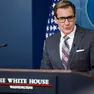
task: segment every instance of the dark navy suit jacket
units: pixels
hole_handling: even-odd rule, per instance
[[[73,70],[81,72],[93,72],[94,66],[94,31],[93,31],[80,27],[77,25],[77,26],[73,42],[72,48],[70,53],[70,57],[68,63],[68,68],[69,70]],[[50,37],[49,37],[46,39],[43,53],[43,58],[41,63],[41,67],[39,68],[44,69],[64,69],[64,67],[60,58],[59,48],[60,36],[61,38],[60,32],[58,32],[56,33]]]

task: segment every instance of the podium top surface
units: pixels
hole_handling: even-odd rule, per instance
[[[8,69],[4,68],[6,69],[0,68],[0,71],[4,71],[13,72],[58,72],[63,73],[61,72],[65,73],[63,72],[67,73],[65,72],[70,73],[73,71],[69,70],[48,70],[36,69]]]
[[[81,75],[89,77],[94,77],[90,74],[82,73],[83,72],[78,72],[70,70],[49,70],[35,69],[9,69],[5,68],[4,70],[4,68],[0,68],[0,72],[38,72],[51,73],[72,73]]]

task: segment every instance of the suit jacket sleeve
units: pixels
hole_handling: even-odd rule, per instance
[[[94,76],[94,36],[93,36],[91,45],[90,46],[90,61],[91,71],[90,69],[89,74],[93,74]]]
[[[47,51],[47,40],[45,40],[44,44],[43,53],[43,57],[41,61],[41,65],[40,69],[52,69],[52,66],[50,60],[49,55]]]

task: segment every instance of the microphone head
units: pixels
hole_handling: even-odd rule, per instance
[[[9,46],[7,45],[9,44],[0,44],[0,48],[5,47]]]
[[[4,47],[7,47],[8,45],[9,44],[4,44]]]

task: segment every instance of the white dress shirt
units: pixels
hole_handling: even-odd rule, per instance
[[[69,50],[71,50],[73,42],[76,29],[76,24],[74,28],[74,29],[71,33],[67,35],[69,37],[68,42],[69,46]],[[60,58],[62,61],[62,46],[64,42],[64,38],[62,38],[66,35],[61,31],[60,30],[61,35],[59,47],[60,49],[59,48],[60,54]]]

